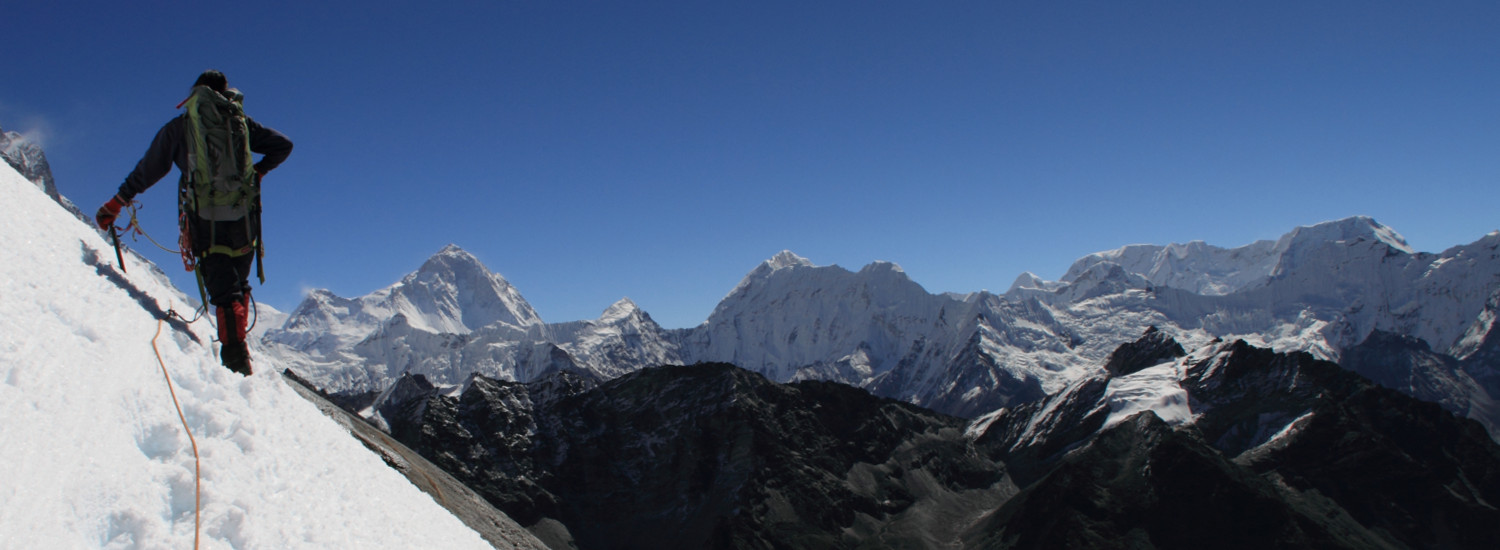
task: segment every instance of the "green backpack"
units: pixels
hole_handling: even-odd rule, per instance
[[[228,98],[206,86],[197,86],[185,103],[189,169],[182,174],[182,209],[206,221],[230,221],[247,218],[258,194],[246,120],[242,105],[243,95],[236,90],[230,90]]]
[[[259,264],[262,249],[260,237],[260,200],[257,176],[254,169],[247,120],[242,106],[243,96],[237,89],[221,94],[206,86],[197,86],[184,102],[186,142],[188,149],[188,169],[182,173],[179,189],[180,220],[185,267],[194,271],[197,259],[216,253],[237,257],[253,252],[257,254],[257,274],[264,283],[264,274]],[[237,249],[219,244],[214,235],[216,222],[240,221],[246,224],[250,242],[249,246]],[[191,253],[192,231],[208,230],[209,249]]]

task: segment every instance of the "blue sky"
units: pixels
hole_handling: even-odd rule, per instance
[[[41,140],[62,192],[90,212],[112,194],[201,70],[216,67],[247,95],[247,112],[297,142],[292,159],[266,178],[267,284],[257,290],[259,300],[289,311],[310,287],[355,297],[394,283],[448,243],[459,244],[514,283],[547,322],[591,319],[626,295],[668,328],[697,325],[749,269],[783,249],[854,270],[874,260],[893,261],[931,292],[1003,291],[1024,270],[1055,280],[1081,255],[1129,244],[1204,241],[1223,247],[1276,238],[1291,228],[1354,215],[1372,215],[1427,252],[1473,241],[1500,226],[1500,2],[642,2],[260,2],[206,9],[198,2],[28,2],[3,8],[7,55],[0,85],[0,126]],[[142,196],[148,232],[169,238],[175,231],[175,172]],[[142,241],[135,246],[177,275],[176,259]]]

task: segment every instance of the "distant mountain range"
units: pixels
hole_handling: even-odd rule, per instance
[[[1081,257],[1058,282],[1023,273],[1005,294],[982,292],[966,295],[930,294],[893,263],[875,262],[857,271],[815,263],[786,251],[756,266],[732,289],[703,324],[689,329],[665,330],[627,298],[611,306],[596,320],[546,324],[513,286],[455,245],[444,248],[402,282],[353,300],[316,290],[263,339],[264,350],[319,386],[333,392],[380,392],[404,374],[420,374],[438,386],[459,386],[475,373],[499,380],[529,382],[560,371],[602,381],[657,365],[719,362],[735,364],[775,381],[832,380],[952,415],[971,417],[1041,399],[1097,372],[1111,351],[1156,325],[1193,347],[1215,339],[1238,339],[1280,351],[1304,351],[1363,373],[1384,384],[1480,421],[1494,434],[1500,419],[1493,397],[1500,394],[1500,341],[1493,324],[1500,307],[1500,231],[1436,254],[1413,251],[1397,232],[1363,216],[1292,229],[1280,239],[1226,249],[1201,243],[1131,246]]]
[[[647,368],[599,384],[565,371],[525,384],[474,375],[455,393],[432,385],[421,375],[405,375],[369,407],[394,436],[461,479],[554,548],[930,548],[934,549],[1049,548],[1494,548],[1500,538],[1500,448],[1478,424],[1388,389],[1304,352],[1278,353],[1239,342],[1211,342],[1190,352],[1164,331],[1152,327],[1136,341],[1120,346],[1098,370],[1043,399],[967,421],[833,383],[807,380],[782,385],[726,363]]]

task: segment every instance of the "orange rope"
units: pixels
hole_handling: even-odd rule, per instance
[[[171,380],[156,344],[156,341],[160,334],[163,321],[159,319],[156,333],[153,337],[151,343],[167,383],[168,388],[182,424],[190,440],[195,460],[195,528],[194,549],[199,548],[199,537],[201,530],[201,463],[195,439],[189,427],[175,394]]]

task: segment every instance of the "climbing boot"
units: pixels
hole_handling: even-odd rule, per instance
[[[220,356],[222,364],[231,371],[247,376],[253,374],[247,345],[245,341],[248,316],[247,299],[216,307],[216,315],[218,319],[221,348]]]

